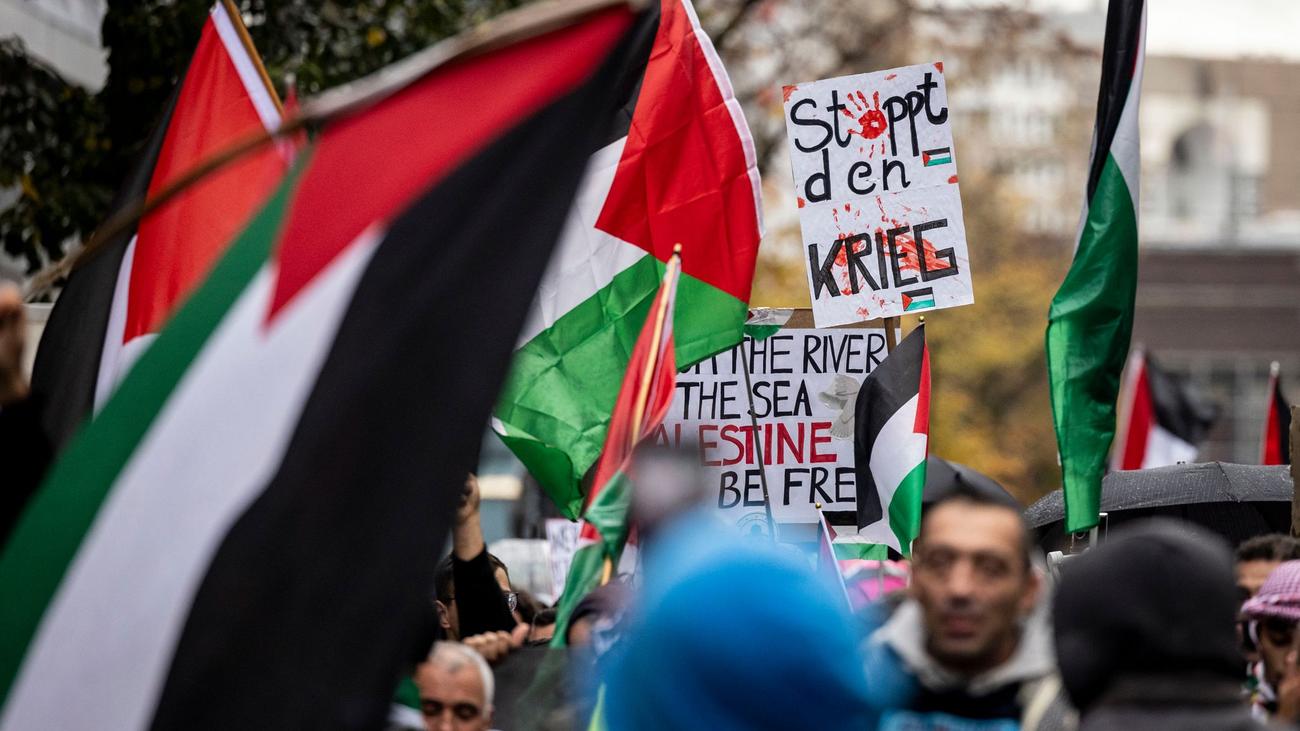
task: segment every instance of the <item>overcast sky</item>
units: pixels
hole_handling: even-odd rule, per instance
[[[1148,52],[1154,54],[1170,54],[1213,57],[1270,56],[1300,61],[1300,0],[1148,0]],[[1106,0],[1011,0],[1006,3],[1014,6],[1024,4],[1034,8],[1073,10],[1106,9]],[[994,0],[929,0],[938,4],[957,6],[1003,4]]]

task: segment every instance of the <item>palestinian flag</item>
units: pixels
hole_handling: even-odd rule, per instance
[[[617,126],[589,161],[588,171],[523,333],[507,386],[498,405],[493,427],[568,517],[577,519],[584,500],[580,484],[600,453],[629,356],[675,244],[682,244],[681,301],[675,319],[677,364],[680,369],[740,343],[761,231],[759,181],[752,140],[729,81],[688,0],[661,0],[656,23],[644,39],[649,48],[647,66],[633,71]]]
[[[287,150],[269,146],[208,177],[144,217],[135,232],[124,234],[94,253],[76,269],[61,293],[42,337],[33,372],[33,390],[46,404],[41,419],[56,447],[61,447],[89,414],[104,403],[130,365],[153,338],[176,306],[203,278],[224,249],[284,175],[288,165]],[[188,68],[138,166],[116,198],[115,209],[155,195],[195,165],[243,138],[279,127],[283,110],[238,14],[228,3],[218,2],[211,9]]]
[[[1120,376],[1131,339],[1138,266],[1138,104],[1143,68],[1146,19],[1145,0],[1110,0],[1102,59],[1101,80],[1089,175],[1073,263],[1049,308],[1046,347],[1052,409],[1063,475],[1067,531],[1078,533],[1097,524],[1102,480],[1115,429]]]
[[[1260,463],[1266,465],[1285,465],[1291,463],[1290,446],[1291,412],[1290,404],[1281,391],[1279,362],[1272,362],[1270,371],[1268,401],[1262,444]]]
[[[432,615],[427,593],[466,472],[508,368],[509,356],[582,175],[595,133],[608,124],[617,75],[645,60],[628,56],[625,36],[637,19],[623,6],[535,4],[444,42],[309,108],[336,110],[318,138],[134,366],[97,417],[73,440],[30,505],[0,557],[0,729],[108,729],[379,728],[400,673]]]
[[[1164,466],[1196,461],[1198,446],[1208,433],[1216,418],[1216,408],[1193,393],[1185,381],[1161,369],[1147,353],[1139,349],[1132,354],[1126,371],[1124,408],[1121,412],[1121,425],[1111,463],[1111,470],[1130,470]]]
[[[583,510],[583,520],[577,546],[566,579],[564,592],[557,604],[557,620],[552,647],[564,647],[571,614],[578,602],[593,589],[607,582],[619,562],[629,531],[628,513],[631,487],[628,475],[636,445],[662,423],[671,405],[675,391],[676,371],[674,356],[675,303],[681,278],[679,259],[675,254],[671,259],[634,346],[617,398],[604,445]]]
[[[923,489],[926,475],[930,394],[929,353],[922,324],[915,328],[864,381],[857,397],[855,408],[855,465],[857,492],[857,536],[840,538],[839,545],[850,541],[863,546],[862,558],[886,558],[877,547],[886,546],[904,555],[910,555],[911,544],[919,532]]]

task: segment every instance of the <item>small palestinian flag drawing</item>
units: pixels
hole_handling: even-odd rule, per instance
[[[1274,361],[1271,365],[1267,403],[1267,411],[1261,451],[1260,463],[1266,465],[1280,465],[1291,464],[1289,439],[1291,422],[1290,403],[1282,393],[1280,381],[1280,364]]]
[[[926,472],[930,391],[929,356],[923,324],[912,331],[864,381],[856,401],[855,464],[857,491],[857,542],[868,545],[884,545],[909,556],[911,544],[919,531],[922,495]],[[848,537],[841,536],[838,541],[844,543]]]
[[[933,293],[933,288],[923,288],[902,293],[902,300],[905,312],[909,312],[931,308],[935,307],[935,301]]]
[[[946,147],[922,151],[922,159],[923,165],[927,167],[948,164],[952,164],[951,149]]]

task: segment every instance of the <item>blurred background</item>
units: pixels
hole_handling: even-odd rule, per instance
[[[990,474],[1026,503],[1059,486],[1042,348],[1048,304],[1068,266],[1082,201],[1099,76],[1107,4],[1099,0],[990,2],[931,0],[696,0],[697,11],[726,64],[753,131],[764,181],[766,229],[752,301],[756,307],[809,305],[782,115],[781,85],[930,61],[944,61],[978,304],[929,315],[934,387],[931,452]],[[1287,0],[1195,0],[1149,0],[1149,34],[1141,106],[1141,263],[1134,338],[1220,409],[1200,459],[1254,463],[1258,457],[1269,363],[1281,362],[1283,383],[1300,384],[1300,83],[1300,4]],[[0,253],[34,273],[92,231],[160,113],[190,52],[212,0],[0,0]],[[353,79],[515,5],[520,0],[361,0],[356,2],[235,0],[281,93],[308,95]],[[487,539],[538,538],[549,507],[505,448],[488,434],[481,467]],[[44,309],[32,307],[33,334],[39,333]]]

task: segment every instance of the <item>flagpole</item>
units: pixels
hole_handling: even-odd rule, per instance
[[[897,342],[896,329],[898,328],[900,318],[896,316],[894,317],[888,317],[884,319],[886,344],[886,349],[887,355],[895,349]]]
[[[657,357],[648,361],[644,370],[634,406],[631,440],[633,445],[639,440],[642,420],[649,391],[656,368],[659,364]],[[663,296],[657,298],[658,307],[652,341],[658,349],[668,308],[664,302],[668,289],[664,289]],[[677,243],[669,260],[663,281],[664,284],[675,288],[680,261],[681,244]]]
[[[675,289],[680,266],[681,244],[677,243],[668,262],[664,277],[660,295],[656,296],[655,326],[652,341],[658,353],[668,309],[665,301],[670,288]],[[658,357],[647,361],[638,389],[637,397],[634,403],[631,438],[633,449],[639,439],[646,404],[656,368],[660,365]],[[604,558],[599,585],[604,586],[612,579],[614,567],[612,557],[607,554]]]
[[[221,0],[241,42],[245,51],[252,61],[264,86],[271,98],[282,120],[285,111],[282,101],[275,89],[263,61],[254,44],[240,12],[233,0]]]
[[[764,499],[764,505],[769,531],[769,535],[772,540],[776,541],[776,533],[768,486],[766,476],[766,466],[762,446],[762,440],[753,403],[753,391],[749,366],[744,347],[745,340],[742,336],[740,359],[746,387],[748,407],[760,475],[760,483]]]

